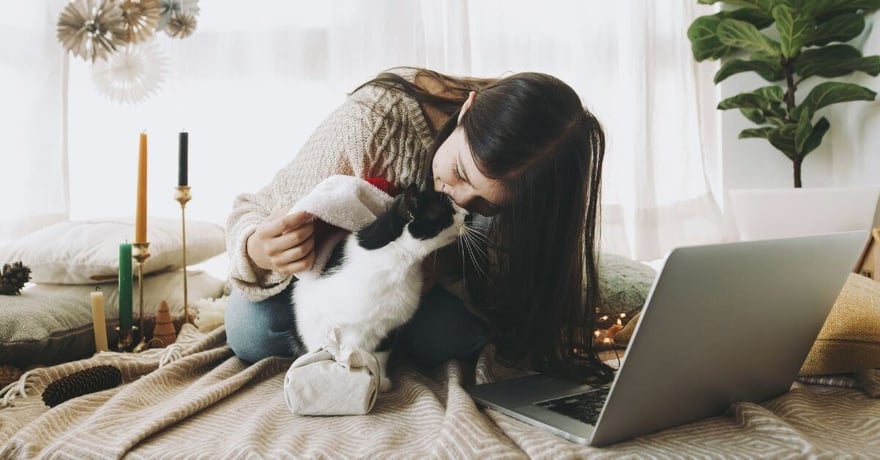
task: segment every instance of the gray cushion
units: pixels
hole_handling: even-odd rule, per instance
[[[599,317],[606,315],[616,318],[622,313],[626,314],[626,320],[640,310],[645,301],[656,276],[656,271],[646,264],[618,255],[607,253],[601,253],[598,260],[600,300],[599,311]]]
[[[0,365],[9,364],[22,368],[36,364],[47,365],[88,357],[95,352],[94,333],[92,323],[90,293],[95,289],[95,285],[58,285],[38,284],[26,286],[21,295],[11,296],[0,296]],[[179,319],[183,318],[183,305],[182,270],[158,275],[145,276],[144,281],[144,318],[154,318],[161,300],[167,301],[173,318]],[[223,295],[226,286],[225,282],[202,271],[190,271],[187,279],[188,299],[191,306],[195,300],[202,298],[214,298]],[[104,293],[107,336],[112,348],[116,338],[115,328],[118,324],[118,302],[116,283],[112,282],[100,285]],[[137,283],[134,285],[133,319],[138,325],[138,310]]]

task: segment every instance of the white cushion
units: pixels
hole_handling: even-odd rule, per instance
[[[119,245],[134,238],[134,223],[130,220],[120,220],[72,221],[51,225],[0,248],[0,262],[8,263],[21,261],[31,269],[31,282],[51,284],[93,284],[115,279],[118,275],[119,258]],[[148,222],[147,236],[150,254],[144,265],[144,274],[175,270],[182,267],[182,249],[181,224],[179,219],[151,218]],[[187,220],[187,266],[198,263],[225,252],[225,236],[223,227],[213,223]]]

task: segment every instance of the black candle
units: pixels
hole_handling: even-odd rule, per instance
[[[184,186],[188,185],[188,132],[179,132],[179,163],[178,186]]]

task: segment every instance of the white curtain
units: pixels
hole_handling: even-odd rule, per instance
[[[190,180],[194,197],[187,207],[187,217],[223,223],[236,193],[256,190],[269,181],[276,170],[289,161],[312,130],[356,86],[385,68],[401,65],[420,66],[459,75],[498,76],[523,70],[553,73],[572,85],[604,124],[609,139],[605,169],[603,249],[646,260],[659,258],[671,246],[721,240],[720,217],[713,195],[718,169],[712,88],[698,85],[697,71],[706,72],[693,62],[685,32],[697,9],[687,0],[658,8],[647,2],[460,0],[432,1],[354,0],[319,2],[268,0],[245,4],[201,1],[198,27],[194,35],[180,41],[161,35],[155,39],[166,58],[167,69],[161,89],[144,102],[132,105],[113,102],[96,91],[90,65],[76,58],[70,60],[68,119],[69,188],[63,173],[64,145],[60,136],[61,79],[51,84],[33,81],[33,75],[58,64],[59,49],[52,26],[58,12],[42,13],[40,27],[27,27],[42,41],[47,60],[21,76],[49,106],[32,110],[52,117],[27,121],[3,108],[5,114],[35,132],[44,130],[58,137],[54,145],[42,148],[55,159],[34,160],[31,166],[50,164],[59,171],[50,177],[40,171],[39,187],[57,189],[63,198],[58,211],[75,219],[129,216],[134,213],[137,137],[145,129],[150,139],[149,214],[170,217],[179,216],[179,205],[172,200],[177,171],[177,132],[190,131]],[[34,149],[41,136],[23,137],[22,144]],[[30,213],[12,212],[13,219],[29,219]],[[25,105],[34,101],[9,88]],[[4,175],[11,158],[3,147]]]
[[[710,8],[693,6],[697,2],[681,1],[655,6],[655,2],[586,2],[573,0],[542,2],[505,2],[504,7],[487,1],[470,3],[472,68],[475,73],[493,75],[506,71],[536,70],[555,74],[573,86],[604,125],[608,139],[603,194],[603,249],[643,260],[657,259],[674,246],[720,241],[723,237],[722,218],[709,184],[718,174],[717,118],[711,87],[698,85],[697,72],[705,72],[706,67],[695,64],[686,35],[687,27],[697,15],[711,13]]]
[[[5,13],[0,16],[0,80],[0,243],[21,236],[42,226],[67,219],[68,211],[65,129],[65,109],[66,59],[57,43],[54,32],[60,3],[55,1],[18,2],[2,0],[0,5]]]

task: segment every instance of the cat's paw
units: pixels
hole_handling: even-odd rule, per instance
[[[379,387],[379,393],[384,393],[389,392],[392,388],[392,383],[390,379],[386,377],[381,377]]]

